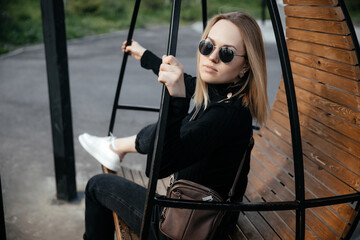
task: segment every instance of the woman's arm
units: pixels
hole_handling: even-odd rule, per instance
[[[157,56],[150,51],[146,50],[143,55],[140,61],[141,61],[141,65],[143,68],[153,70],[154,74],[159,75],[160,66],[162,63],[162,59]],[[184,82],[186,90],[186,98],[190,98],[194,95],[196,83],[196,77],[194,77],[188,74],[184,73]]]
[[[126,45],[126,40],[123,44],[122,48],[123,52],[127,52],[128,54],[138,60],[140,60],[141,65],[143,68],[152,70],[156,75],[159,75],[160,66],[162,63],[162,59],[158,57],[150,51],[141,46],[138,42],[134,41],[132,41],[131,45],[127,46]],[[185,73],[183,73],[184,77],[184,81],[186,94],[186,98],[190,98],[193,96],[195,89],[196,78],[189,75]]]

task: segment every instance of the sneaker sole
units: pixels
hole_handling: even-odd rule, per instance
[[[118,171],[120,168],[120,164],[115,166],[111,160],[108,160],[101,155],[97,152],[94,152],[92,148],[85,142],[81,134],[78,138],[81,145],[85,150],[99,162],[104,166],[109,169],[113,171]]]

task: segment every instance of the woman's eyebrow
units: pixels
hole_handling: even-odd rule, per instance
[[[232,47],[236,50],[238,49],[234,46],[229,44],[226,44],[222,46],[231,47]],[[211,40],[212,43],[213,41],[214,45],[216,43],[215,40],[208,36],[207,38]]]

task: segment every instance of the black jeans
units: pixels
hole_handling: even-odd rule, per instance
[[[85,230],[84,239],[89,240],[114,240],[114,224],[112,211],[115,211],[122,220],[132,229],[138,234],[140,234],[142,220],[147,189],[137,184],[119,176],[108,174],[102,174],[92,177],[88,183],[85,192],[86,199],[85,222]],[[149,235],[148,239],[167,239],[159,230],[158,223],[161,212],[161,208],[159,206],[155,206],[153,210]]]

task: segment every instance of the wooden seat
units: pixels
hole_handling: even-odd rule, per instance
[[[355,49],[357,43],[353,41],[344,13],[337,0],[284,0],[285,7],[287,44],[297,100],[302,142],[305,186],[305,199],[313,199],[344,195],[359,192],[360,174],[360,71],[358,59]],[[267,122],[254,136],[255,146],[252,151],[252,155],[248,186],[244,198],[244,202],[264,202],[295,201],[295,179],[290,125],[284,83],[281,82]],[[229,235],[229,239],[295,239],[296,223],[295,210],[285,211],[241,212],[236,230]],[[305,228],[305,239],[341,239],[345,237],[359,213],[354,202],[306,209]],[[141,172],[122,168],[119,174],[145,187],[147,180]],[[120,224],[123,234],[122,239],[138,239],[124,224]],[[158,192],[164,194],[168,179],[159,181]]]
[[[286,20],[286,33],[288,50],[293,76],[298,107],[302,141],[305,178],[305,195],[306,199],[336,196],[359,192],[360,170],[360,70],[353,42],[342,11],[336,0],[284,0]],[[255,146],[252,152],[251,168],[249,175],[249,185],[246,192],[246,200],[251,201],[295,201],[295,185],[290,126],[284,85],[281,81],[267,124],[255,136]],[[354,204],[339,204],[330,206],[307,209],[306,214],[306,222],[305,239],[338,239],[345,236],[357,214]],[[280,238],[285,239],[295,239],[295,211],[278,211],[274,212],[244,213],[264,239]],[[245,233],[247,227],[239,221],[239,228]]]

